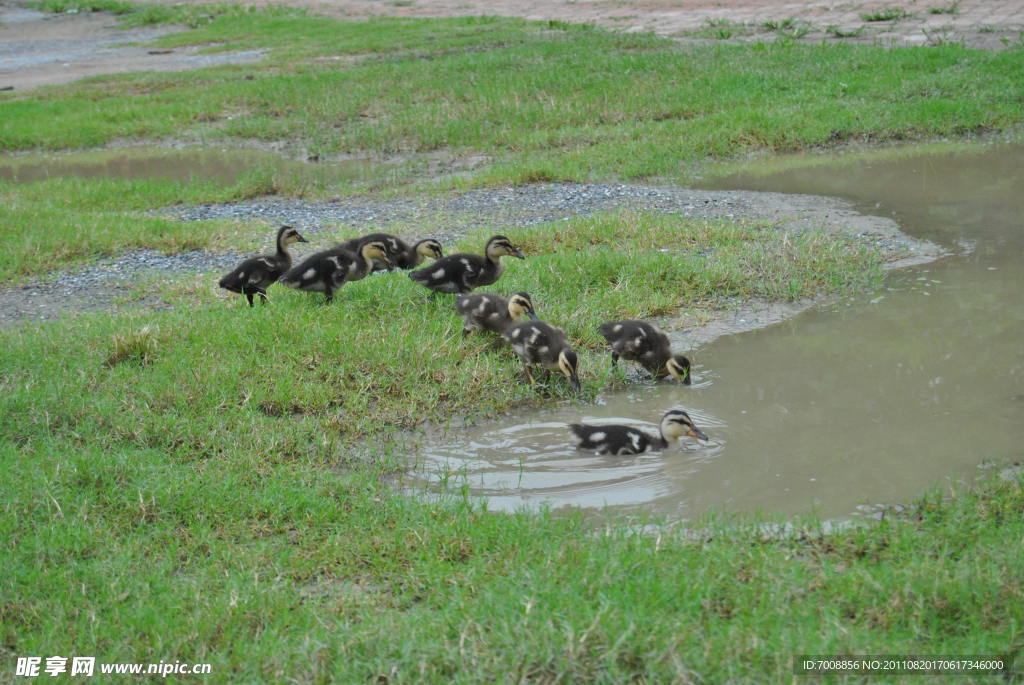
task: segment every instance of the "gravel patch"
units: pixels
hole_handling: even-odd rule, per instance
[[[314,244],[295,251],[296,257],[323,248],[328,233],[336,235],[346,226],[351,234],[387,230],[407,238],[434,236],[450,248],[454,241],[477,228],[490,228],[496,232],[621,208],[662,211],[693,219],[744,218],[770,220],[787,229],[819,228],[874,244],[893,265],[927,261],[944,253],[938,246],[905,236],[891,219],[859,214],[849,203],[835,198],[742,191],[711,191],[645,185],[552,183],[478,190],[453,195],[394,199],[385,201],[362,199],[316,202],[270,197],[246,203],[170,207],[153,212],[182,221],[229,219],[264,222],[268,228],[260,235],[262,252],[272,250],[272,228],[284,222],[298,227]],[[119,308],[118,300],[127,297],[134,283],[148,278],[230,270],[245,254],[196,251],[167,255],[149,250],[137,250],[104,260],[95,265],[0,291],[0,327],[23,321],[52,319],[71,312]],[[146,298],[142,304],[158,305],[157,298]]]

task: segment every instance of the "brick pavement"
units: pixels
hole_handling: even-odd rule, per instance
[[[993,49],[1021,46],[1024,27],[1024,0],[815,0],[322,0],[290,0],[326,14],[354,18],[372,16],[408,16],[429,17],[463,15],[494,15],[590,22],[630,31],[652,31],[665,36],[715,39],[729,33],[729,39],[742,41],[773,40],[779,33],[766,28],[765,23],[801,20],[800,40],[811,41],[878,43],[885,45],[922,45],[957,42],[973,47]],[[865,21],[861,15],[892,8],[903,10],[908,16],[896,21]],[[937,9],[955,9],[951,12],[933,13]]]

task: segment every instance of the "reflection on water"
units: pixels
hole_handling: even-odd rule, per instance
[[[580,406],[511,417],[504,425],[461,431],[422,451],[419,473],[468,484],[472,492],[488,497],[491,508],[512,509],[525,505],[625,506],[678,516],[693,516],[712,509],[844,516],[866,503],[906,502],[944,478],[971,479],[980,462],[1024,455],[1024,253],[1024,147],[1017,145],[915,155],[791,169],[769,175],[743,174],[716,183],[714,187],[842,196],[858,203],[862,211],[892,215],[908,233],[934,241],[958,252],[957,256],[889,275],[882,289],[814,309],[780,325],[720,339],[694,352],[696,385],[688,389],[671,384],[643,385],[605,397],[602,407]],[[660,453],[629,457],[600,457],[576,452],[564,423],[607,418],[657,430],[655,422],[671,406],[684,406],[713,441],[707,444],[688,441]]]

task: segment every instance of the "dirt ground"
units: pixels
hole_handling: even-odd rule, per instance
[[[285,4],[300,6],[327,16],[356,19],[376,16],[435,17],[466,15],[494,15],[593,23],[626,31],[649,31],[686,40],[714,40],[727,33],[735,41],[774,40],[779,34],[765,24],[790,20],[804,22],[783,30],[803,41],[876,42],[885,45],[921,45],[955,42],[988,50],[1020,45],[1024,28],[1024,3],[1020,0],[717,0],[286,0]],[[22,90],[102,74],[144,70],[174,71],[223,63],[255,61],[263,56],[257,51],[200,56],[195,48],[155,53],[144,43],[179,28],[169,27],[124,30],[116,28],[116,17],[103,13],[45,14],[27,7],[27,0],[0,0],[0,88]],[[862,15],[893,6],[901,8],[910,15],[898,21],[866,21]],[[265,0],[256,0],[255,4],[272,4]]]

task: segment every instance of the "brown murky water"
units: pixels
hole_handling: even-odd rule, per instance
[[[242,177],[257,170],[265,170],[269,173],[294,175],[304,179],[317,179],[327,181],[364,180],[378,173],[382,165],[368,160],[352,160],[319,165],[285,161],[277,154],[269,152],[212,148],[163,149],[147,147],[128,147],[96,153],[0,158],[0,181],[25,183],[56,177],[71,176],[128,179],[151,179],[188,181],[192,179],[211,179],[227,183],[235,183]]]
[[[714,187],[841,196],[858,202],[862,211],[893,216],[908,233],[941,243],[958,254],[931,264],[890,274],[880,290],[816,308],[780,325],[719,339],[693,352],[696,381],[692,387],[640,384],[624,393],[607,395],[600,406],[572,406],[512,417],[501,425],[457,431],[421,452],[418,469],[429,481],[468,486],[471,493],[487,497],[492,510],[527,506],[625,507],[686,517],[713,510],[806,513],[838,518],[884,503],[908,502],[936,483],[974,478],[983,461],[1022,457],[1024,447],[1024,146],[1011,145],[900,155],[814,157],[809,167],[796,158],[790,169],[766,175],[755,169],[716,183]],[[663,410],[683,405],[712,440],[708,443],[687,442],[663,452],[633,457],[602,457],[574,451],[564,423],[584,420],[627,422],[653,430]],[[583,362],[608,364],[607,357]]]

